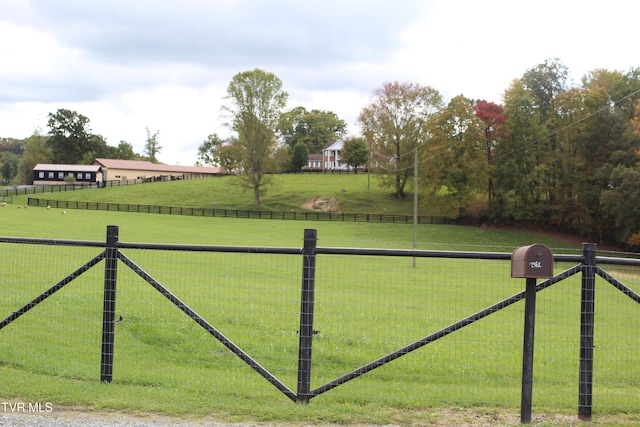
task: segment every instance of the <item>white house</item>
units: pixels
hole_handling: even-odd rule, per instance
[[[328,143],[322,150],[323,160],[323,166],[324,170],[348,170],[348,165],[342,161],[341,156],[341,151],[344,145],[344,141],[341,139],[336,141]]]
[[[311,171],[349,171],[350,169],[349,165],[343,161],[341,154],[344,146],[344,141],[340,139],[340,140],[329,142],[322,150],[322,154],[310,154],[308,164],[304,168],[304,170]]]
[[[321,154],[309,154],[309,160],[307,166],[303,168],[304,170],[311,171],[322,171],[323,169],[323,155]]]

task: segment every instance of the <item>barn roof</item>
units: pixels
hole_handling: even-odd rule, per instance
[[[220,174],[222,169],[215,167],[193,166],[168,165],[164,164],[158,164],[147,161],[110,159],[96,158],[94,164],[98,164],[107,169],[136,170],[141,170],[161,172],[174,172],[181,173],[204,174]]]
[[[84,165],[62,164],[37,164],[33,170],[36,171],[42,171],[65,172],[101,172],[101,165]]]

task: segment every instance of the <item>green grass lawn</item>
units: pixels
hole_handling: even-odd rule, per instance
[[[236,177],[226,177],[156,183],[58,193],[39,194],[35,196],[46,199],[137,204],[184,207],[232,209],[247,209],[280,212],[301,211],[308,210],[302,206],[317,197],[329,198],[334,197],[339,201],[339,209],[346,213],[365,213],[413,215],[413,195],[409,190],[406,198],[399,200],[394,198],[390,190],[379,187],[376,178],[365,174],[319,175],[284,175],[274,175],[271,185],[265,186],[266,192],[261,198],[261,206],[253,207],[253,193],[245,189]],[[420,215],[445,215],[437,206],[423,200]]]
[[[253,194],[244,191],[233,177],[167,182],[56,193],[49,193],[14,197],[14,202],[5,208],[4,228],[14,235],[99,240],[103,239],[107,224],[121,225],[122,240],[140,241],[221,244],[232,241],[258,245],[287,246],[298,246],[304,228],[317,228],[321,246],[357,246],[411,248],[413,244],[413,225],[399,225],[380,226],[376,224],[299,221],[235,220],[228,219],[221,221],[210,218],[193,218],[163,215],[145,215],[111,212],[68,210],[65,216],[60,215],[60,209],[29,208],[28,212],[16,208],[25,204],[27,197],[73,201],[153,205],[158,206],[234,209],[252,209]],[[363,174],[353,175],[315,175],[278,175],[262,199],[264,203],[256,209],[276,211],[304,211],[303,204],[316,197],[336,197],[340,208],[345,213],[363,213],[413,215],[413,199],[410,195],[401,201],[393,198],[388,189],[379,188],[375,179]],[[502,230],[474,227],[440,226],[419,225],[417,242],[420,249],[455,248],[462,250],[494,250],[511,252],[515,247],[536,242],[559,248],[579,249],[579,245],[566,243],[538,233],[515,230]],[[419,215],[439,215],[436,202],[425,206],[421,205]]]
[[[277,423],[358,423],[422,425],[434,420],[430,414],[444,406],[485,407],[489,410],[518,412],[523,307],[520,303],[312,400],[309,405],[295,405],[129,270],[119,267],[117,314],[124,319],[116,325],[116,355],[113,384],[99,383],[103,263],[0,332],[0,394],[4,399],[51,402],[100,409],[146,413],[155,412],[185,417],[210,415],[230,421],[249,420]],[[523,289],[522,280],[510,279],[508,262],[419,259],[415,270],[409,259],[370,257],[318,256],[316,314],[312,387],[318,386]],[[191,254],[128,249],[127,254],[295,391],[301,271],[301,257],[290,255],[238,254]],[[317,228],[320,246],[412,248],[413,225],[212,218],[96,211],[20,208],[13,204],[0,209],[0,235],[59,239],[104,240],[107,224],[119,225],[121,241],[301,247],[304,228]],[[576,414],[580,279],[579,275],[539,293],[533,410]],[[598,413],[628,413],[617,421],[634,425],[640,411],[637,405],[638,365],[636,334],[640,323],[638,308],[598,281],[598,356],[594,406]],[[0,313],[5,316],[98,253],[99,249],[33,245],[0,244],[3,262]],[[509,252],[523,244],[544,243],[554,249],[578,252],[579,248],[537,233],[476,227],[419,225],[418,249],[472,250]],[[113,202],[196,207],[194,199],[207,200],[207,188],[196,189],[196,180],[64,193],[61,199],[105,197]],[[296,207],[315,195],[349,196],[356,192],[347,182],[366,184],[366,176],[337,176],[333,188],[323,181],[320,191],[305,187],[269,192],[273,197],[290,192],[291,202],[274,202],[275,210]],[[210,202],[245,208],[252,195],[227,189],[229,201]],[[630,284],[638,283],[638,272],[628,271]],[[153,188],[154,198],[137,193],[145,189]],[[201,180],[224,185],[224,180]],[[568,267],[559,263],[556,272]],[[390,202],[381,191],[380,200]]]

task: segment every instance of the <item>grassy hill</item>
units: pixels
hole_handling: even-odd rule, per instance
[[[51,199],[81,201],[121,203],[184,207],[233,209],[248,209],[268,211],[304,211],[307,203],[317,197],[337,199],[340,211],[347,213],[378,213],[408,215],[413,215],[413,198],[411,193],[407,198],[400,200],[394,198],[389,190],[380,187],[375,177],[364,174],[337,175],[302,174],[298,175],[276,175],[271,184],[265,187],[266,193],[261,197],[262,203],[257,208],[252,205],[254,194],[242,187],[238,179],[233,177],[214,178],[135,185],[52,194],[43,194],[36,197]],[[443,215],[444,213],[433,205],[422,203],[420,215]]]
[[[15,207],[26,204],[26,196],[14,197],[13,204],[0,211],[3,227],[2,235],[92,240],[103,240],[107,224],[121,225],[121,238],[125,241],[180,243],[262,245],[299,247],[304,228],[317,228],[321,246],[413,248],[413,224],[384,224],[341,222],[214,218],[116,212],[72,210],[63,216],[57,209],[32,208],[27,211]],[[263,198],[263,204],[256,209],[276,211],[304,211],[306,202],[317,197],[335,197],[339,202],[339,208],[345,213],[380,213],[412,216],[413,212],[413,198],[410,194],[405,200],[396,200],[388,190],[379,187],[375,179],[363,174],[353,175],[277,175]],[[200,207],[226,209],[252,209],[252,194],[243,190],[232,177],[166,182],[34,195],[27,196],[60,200],[184,207]],[[418,227],[417,248],[424,249],[512,251],[517,246],[534,243],[545,243],[556,251],[563,249],[578,251],[582,242],[559,235],[542,234],[532,231],[422,224]],[[419,215],[441,215],[436,202],[431,200],[420,204]]]

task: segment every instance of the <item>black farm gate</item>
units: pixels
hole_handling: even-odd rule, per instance
[[[316,258],[323,255],[336,255],[496,260],[511,260],[511,253],[339,248],[317,247],[317,230],[305,229],[303,248],[158,244],[120,242],[118,226],[107,226],[106,242],[0,237],[0,242],[45,245],[60,245],[105,248],[100,253],[26,304],[20,307],[0,322],[0,330],[12,323],[90,269],[104,261],[104,291],[102,317],[102,344],[100,378],[101,382],[112,382],[113,378],[118,271],[119,263],[129,268],[196,323],[291,400],[300,403],[308,403],[311,399],[376,369],[504,309],[521,300],[526,300],[529,308],[535,311],[535,294],[576,274],[581,274],[581,302],[578,413],[579,419],[590,420],[592,415],[595,279],[597,274],[636,303],[640,303],[640,295],[599,267],[597,263],[640,266],[640,260],[634,259],[597,257],[595,244],[584,244],[582,255],[555,255],[555,261],[571,262],[577,265],[539,283],[528,279],[526,289],[421,338],[388,354],[315,388],[311,388],[314,330],[314,309]],[[299,255],[302,261],[301,280],[301,293],[297,377],[297,390],[292,390],[245,351],[122,252],[121,249],[142,249],[176,251],[278,254]],[[533,367],[533,358],[529,351],[532,344],[532,321],[525,319],[523,358],[521,421],[528,422],[531,418],[531,374]],[[531,341],[527,342],[528,329]]]

